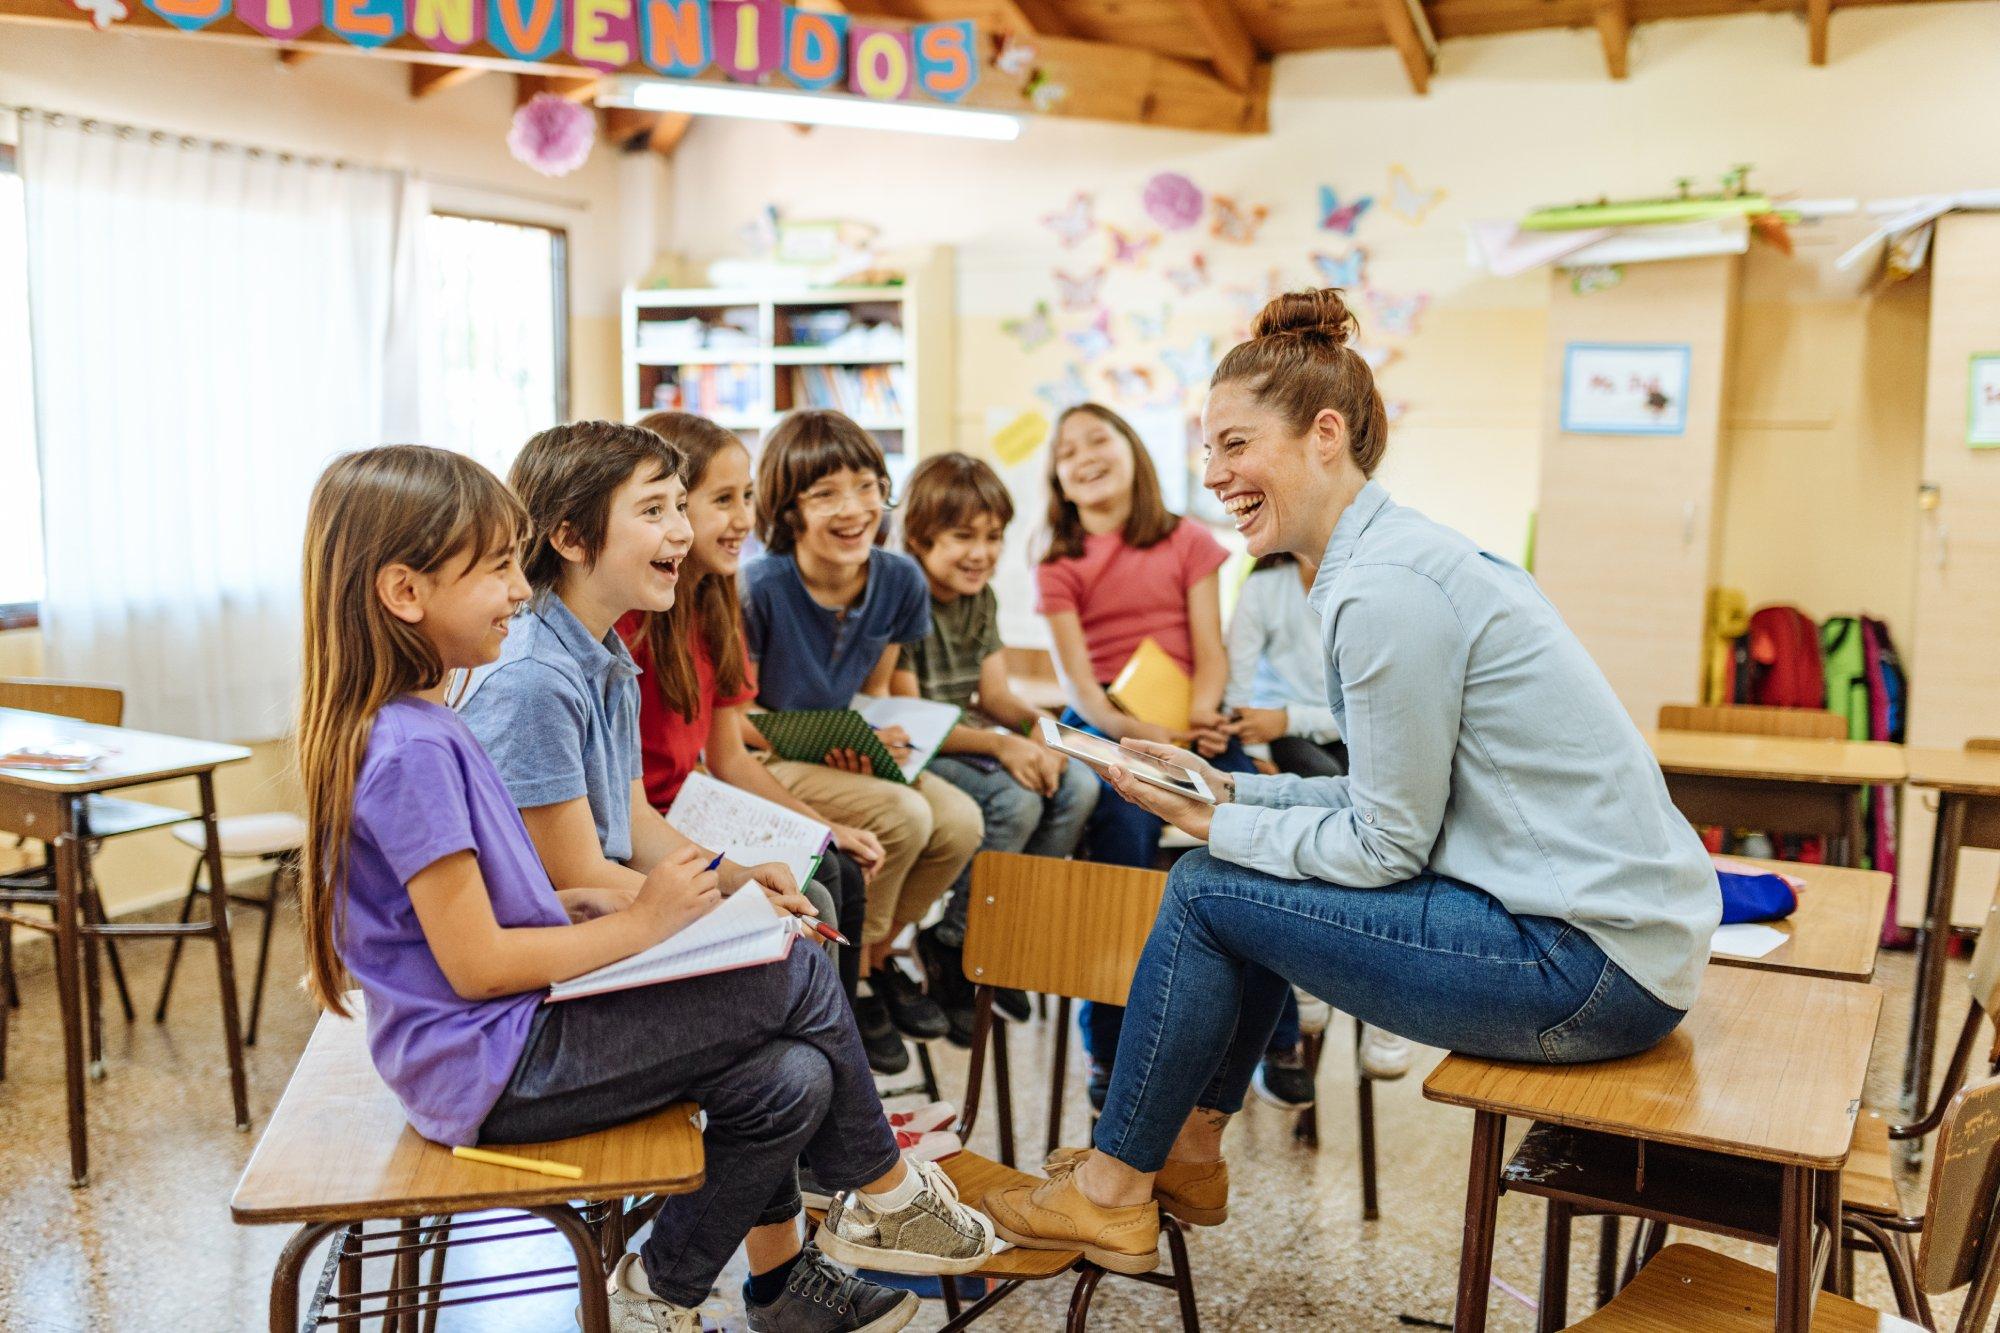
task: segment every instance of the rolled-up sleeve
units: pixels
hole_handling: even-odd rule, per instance
[[[1247,776],[1237,779],[1237,801],[1217,807],[1209,838],[1213,855],[1270,874],[1357,887],[1377,887],[1408,880],[1424,870],[1442,825],[1459,731],[1469,641],[1447,596],[1433,579],[1399,564],[1351,568],[1336,602],[1328,608],[1328,642],[1345,701],[1350,773],[1346,778],[1298,779]]]

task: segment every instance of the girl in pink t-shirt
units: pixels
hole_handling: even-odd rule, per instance
[[[1068,409],[1058,420],[1047,469],[1049,545],[1037,568],[1037,611],[1048,620],[1069,705],[1061,721],[1114,739],[1135,738],[1190,746],[1225,771],[1253,772],[1220,706],[1229,671],[1221,620],[1218,571],[1228,558],[1220,542],[1201,525],[1167,510],[1151,459],[1132,427],[1109,407],[1086,402]],[[1145,638],[1150,637],[1193,678],[1190,730],[1181,734],[1123,713],[1105,690]],[[1078,853],[1085,859],[1116,865],[1152,867],[1164,826],[1159,818],[1119,797],[1106,783]],[[1124,1010],[1086,1003],[1081,1018],[1092,1065],[1089,1093],[1098,1105],[1107,1086]],[[1297,1046],[1295,1011],[1287,1011],[1293,1026],[1276,1044]]]

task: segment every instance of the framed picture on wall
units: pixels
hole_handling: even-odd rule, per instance
[[[1566,433],[1597,435],[1682,435],[1686,429],[1690,350],[1688,344],[1620,344],[1576,342],[1566,346],[1560,429]]]
[[[1974,448],[2000,448],[2000,352],[1973,354],[1970,364],[1967,444]]]

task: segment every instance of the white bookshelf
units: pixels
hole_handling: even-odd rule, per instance
[[[623,407],[628,421],[665,406],[699,413],[742,435],[754,453],[763,435],[787,412],[798,407],[839,405],[810,401],[809,379],[823,386],[830,378],[855,391],[865,383],[874,389],[844,410],[881,442],[898,483],[920,456],[952,447],[953,328],[950,252],[937,250],[900,285],[850,287],[626,289],[621,316]],[[847,333],[846,343],[824,346],[845,315],[848,329],[877,330],[869,334]],[[892,408],[881,391],[893,377],[896,400]]]

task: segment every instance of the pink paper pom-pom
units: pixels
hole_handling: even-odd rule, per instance
[[[1189,178],[1178,173],[1162,172],[1148,180],[1143,190],[1142,203],[1149,216],[1164,229],[1171,231],[1184,230],[1195,225],[1203,215],[1204,205],[1203,193]]]
[[[596,116],[591,109],[551,93],[539,93],[515,111],[507,139],[510,152],[518,160],[546,176],[564,176],[581,166],[589,156],[596,134]]]

